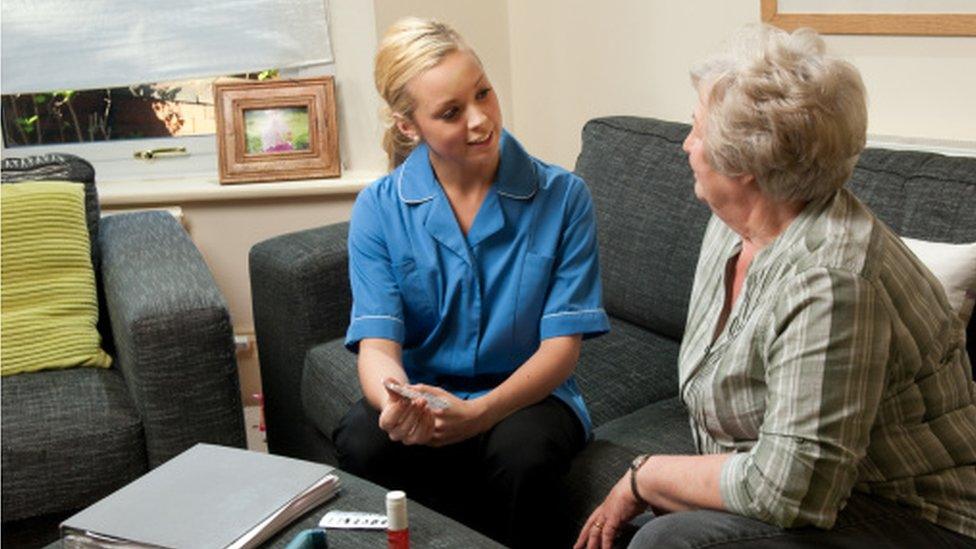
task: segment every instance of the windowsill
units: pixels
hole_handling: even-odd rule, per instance
[[[383,174],[363,171],[349,171],[338,178],[221,185],[215,176],[189,176],[167,179],[98,181],[99,200],[102,207],[121,207],[166,204],[180,204],[190,202],[212,202],[232,200],[272,199],[315,196],[356,194]]]

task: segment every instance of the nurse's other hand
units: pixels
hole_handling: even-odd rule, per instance
[[[434,429],[429,444],[433,446],[443,446],[460,442],[483,432],[491,427],[483,399],[462,400],[451,393],[438,387],[417,384],[415,388],[439,397],[448,402],[448,407],[443,409],[430,409],[434,419]]]

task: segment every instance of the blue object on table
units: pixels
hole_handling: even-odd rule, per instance
[[[323,528],[305,529],[297,535],[289,542],[285,549],[327,549],[328,545],[326,532]]]

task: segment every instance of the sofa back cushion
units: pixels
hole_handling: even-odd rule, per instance
[[[677,340],[682,337],[693,278],[703,233],[711,211],[697,200],[693,191],[693,176],[681,145],[691,126],[685,124],[635,117],[609,117],[590,120],[583,129],[581,151],[575,170],[588,184],[594,198],[598,228],[605,307],[611,315]],[[847,186],[900,236],[922,240],[960,244],[976,241],[976,158],[952,157],[926,152],[867,149],[862,155]],[[967,330],[969,357],[976,357],[976,321],[970,320]]]
[[[697,200],[693,191],[693,176],[681,145],[689,129],[688,125],[645,118],[627,117],[612,117],[590,120],[583,129],[582,148],[575,170],[588,184],[595,202],[605,307],[609,314],[675,340],[680,340],[683,333],[695,268],[706,223],[710,215],[708,208]]]

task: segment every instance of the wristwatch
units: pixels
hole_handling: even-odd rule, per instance
[[[651,456],[649,453],[636,456],[631,463],[629,470],[630,470],[630,485],[632,494],[636,501],[645,507],[649,506],[649,503],[643,499],[638,490],[636,476],[638,471],[641,467]]]

